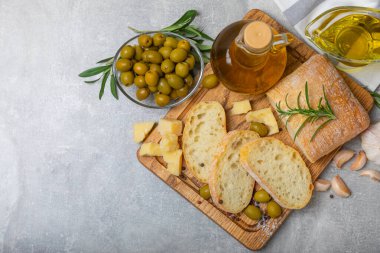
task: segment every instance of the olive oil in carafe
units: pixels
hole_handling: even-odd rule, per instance
[[[275,47],[273,44],[278,39],[274,39],[274,36],[279,33],[268,25],[272,40],[265,50],[255,52],[251,51],[249,46],[245,45],[249,42],[245,36],[245,42],[243,38],[240,46],[237,40],[238,36],[241,35],[244,29],[254,21],[250,20],[243,20],[235,23],[228,26],[219,34],[214,43],[211,52],[211,63],[214,72],[225,86],[229,89],[241,93],[247,93],[256,95],[263,93],[272,87],[281,77],[286,67],[287,57],[285,43],[279,41]],[[257,44],[254,40],[253,44]],[[251,32],[257,32],[254,30]],[[244,33],[244,36],[248,35]]]
[[[327,27],[325,27],[323,22],[320,27],[313,32],[315,36],[314,41],[324,50],[349,59],[358,60],[375,60],[380,59],[380,20],[372,16],[361,14],[353,14],[342,18]]]

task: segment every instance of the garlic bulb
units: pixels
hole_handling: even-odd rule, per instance
[[[361,143],[362,147],[365,152],[368,159],[368,160],[372,161],[376,164],[380,165],[380,122],[371,125],[361,136]]]

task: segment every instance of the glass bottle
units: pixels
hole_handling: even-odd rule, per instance
[[[211,62],[214,73],[218,76],[219,80],[230,90],[241,93],[247,93],[257,95],[263,93],[272,87],[281,77],[285,69],[287,60],[286,47],[293,39],[290,34],[279,34],[276,30],[265,23],[260,21],[247,20],[244,20],[233,23],[228,26],[219,34],[214,42],[211,52]]]

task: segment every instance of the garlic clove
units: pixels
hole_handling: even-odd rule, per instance
[[[344,182],[339,175],[334,176],[331,181],[331,186],[333,190],[336,194],[337,195],[341,197],[345,197],[345,198],[350,196],[351,195],[351,191],[350,190]]]
[[[379,181],[380,183],[380,171],[374,170],[363,170],[360,174],[360,176],[367,176],[376,181]]]
[[[380,165],[380,122],[371,125],[361,136],[361,143],[362,147],[365,152],[368,159],[369,160],[374,162],[375,164]]]
[[[331,184],[329,180],[323,179],[317,179],[314,184],[314,189],[317,191],[322,192],[326,191],[330,188]]]
[[[367,161],[367,157],[365,152],[364,151],[360,151],[358,155],[355,159],[353,163],[351,164],[350,169],[352,171],[356,171],[362,169],[365,165]]]
[[[354,156],[354,151],[350,150],[340,150],[335,156],[333,160],[337,168],[342,168],[342,166]]]

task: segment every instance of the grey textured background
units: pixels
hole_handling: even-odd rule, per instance
[[[137,121],[160,119],[166,112],[139,108],[122,97],[116,102],[107,88],[103,100],[98,101],[99,84],[91,86],[84,84],[77,74],[92,65],[98,60],[114,54],[115,50],[133,34],[127,28],[128,24],[140,28],[159,28],[170,23],[186,10],[192,8],[199,9],[201,14],[196,22],[214,37],[226,25],[241,18],[252,7],[264,10],[289,27],[273,1],[196,1],[172,0],[150,1],[133,0],[122,1],[58,0],[12,1],[0,0],[0,188],[0,252],[247,252],[244,247],[138,163],[134,154],[138,146],[132,142],[132,124]],[[331,165],[322,176],[329,178],[337,173],[341,175],[354,193],[349,199],[329,198],[329,193],[316,193],[307,208],[293,213],[262,252],[379,252],[380,242],[379,196],[380,185],[346,170],[338,171]],[[360,140],[354,140],[349,146],[360,150]],[[379,121],[379,109],[371,117]],[[367,168],[377,168],[370,163]]]

